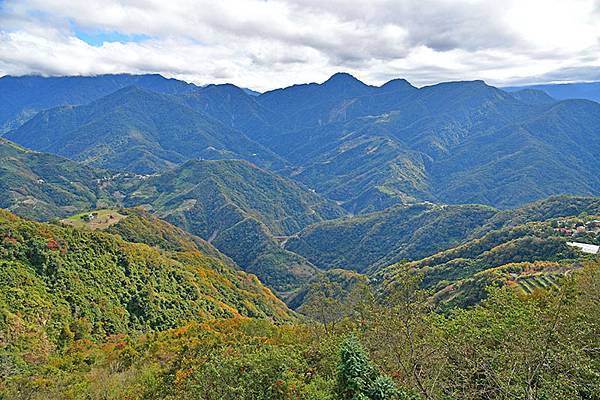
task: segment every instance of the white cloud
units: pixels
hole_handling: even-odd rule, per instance
[[[575,80],[586,79],[600,69],[600,33],[599,2],[591,0],[503,0],[376,0],[369,2],[353,0],[322,0],[288,1],[233,0],[209,1],[108,0],[91,2],[83,0],[3,0],[0,7],[0,74],[40,73],[49,75],[127,72],[137,73],[154,72],[198,83],[228,82],[261,90],[302,82],[321,81],[338,70],[348,71],[367,82],[377,84],[396,77],[403,77],[419,85],[454,79],[483,79],[495,84],[553,79]],[[105,34],[108,40],[96,47],[78,37],[78,31],[94,36]],[[142,35],[148,39],[136,42],[114,35]]]

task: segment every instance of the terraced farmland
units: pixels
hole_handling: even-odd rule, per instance
[[[563,275],[559,273],[553,273],[551,274],[540,274],[520,276],[516,280],[519,289],[526,293],[532,293],[536,289],[540,289],[557,288],[557,282]]]

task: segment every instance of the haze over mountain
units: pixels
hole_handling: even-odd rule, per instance
[[[59,77],[25,76],[4,76],[0,78],[0,101],[3,105],[0,109],[0,133],[16,127],[30,118],[39,111],[57,106],[86,104],[94,100],[112,93],[127,86],[134,85],[161,93],[184,93],[192,90],[196,86],[174,79],[167,79],[158,74],[144,75],[117,74],[115,75],[83,76]]]
[[[573,83],[540,84],[535,85],[517,86],[506,87],[502,89],[512,92],[529,89],[542,91],[552,97],[558,100],[573,99],[585,99],[600,102],[600,82],[577,82]]]

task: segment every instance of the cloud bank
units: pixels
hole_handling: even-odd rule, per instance
[[[379,84],[396,77],[406,78],[418,86],[449,80],[482,79],[495,85],[599,79],[600,75],[600,0],[394,0],[353,1],[285,0],[278,1],[246,0],[196,1],[188,0],[106,0],[93,2],[73,0],[5,0],[0,3],[0,74],[87,75],[110,73],[159,73],[199,84],[229,82],[259,90],[266,90],[301,82],[323,81],[334,72],[347,71],[368,83]]]

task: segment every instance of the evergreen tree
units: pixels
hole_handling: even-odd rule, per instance
[[[342,400],[384,400],[396,398],[397,390],[392,380],[388,377],[379,373],[369,359],[363,347],[356,337],[350,336],[342,343],[340,353],[340,362],[338,368],[338,397]]]

